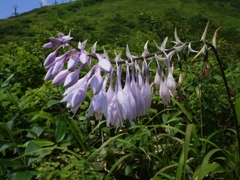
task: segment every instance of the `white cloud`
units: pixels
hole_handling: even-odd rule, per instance
[[[47,0],[41,0],[41,2],[43,6],[47,5]]]

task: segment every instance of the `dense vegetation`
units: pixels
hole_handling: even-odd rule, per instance
[[[70,30],[74,39],[72,43],[77,45],[78,41],[88,40],[86,49],[90,50],[95,41],[98,41],[97,52],[102,53],[102,46],[106,49],[110,57],[114,59],[114,51],[125,53],[125,47],[128,43],[132,54],[141,55],[145,41],[149,40],[149,52],[157,52],[154,41],[160,44],[167,35],[170,41],[175,39],[173,35],[176,26],[181,41],[199,40],[209,19],[210,24],[206,41],[210,42],[215,30],[221,26],[222,28],[218,31],[217,48],[227,79],[232,99],[235,103],[235,107],[240,123],[240,62],[240,22],[239,5],[235,0],[230,1],[216,0],[212,1],[158,0],[124,0],[120,1],[106,0],[83,0],[75,2],[35,9],[26,13],[0,21],[0,117],[0,179],[132,179],[240,179],[240,171],[239,150],[237,133],[239,129],[235,122],[219,67],[213,52],[210,49],[207,60],[203,56],[193,59],[194,55],[189,55],[186,60],[182,62],[184,73],[184,81],[182,87],[178,86],[176,94],[169,107],[164,106],[158,92],[154,92],[151,108],[145,116],[131,123],[127,122],[120,128],[106,127],[106,121],[95,121],[95,116],[87,117],[86,113],[92,96],[90,90],[83,104],[77,114],[73,118],[61,101],[64,90],[62,86],[52,86],[51,82],[43,82],[46,71],[43,65],[44,60],[51,51],[41,48],[51,36],[55,36],[58,31],[67,34]],[[155,74],[155,64],[150,67],[150,81],[153,82]],[[174,69],[178,78],[180,66],[176,64]],[[197,44],[193,49],[200,49]],[[81,73],[87,73],[85,68]],[[169,42],[167,46],[172,47]]]

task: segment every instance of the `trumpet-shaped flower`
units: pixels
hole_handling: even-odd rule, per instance
[[[69,72],[66,68],[66,70],[60,71],[54,78],[52,82],[53,85],[58,85],[64,83],[65,79],[66,79],[70,72],[70,70]]]
[[[63,69],[64,65],[64,59],[60,59],[62,60],[57,61],[54,66],[52,73],[54,76],[56,75]]]
[[[81,79],[75,85],[69,88],[65,91],[64,95],[67,95],[60,101],[63,102],[67,102],[67,107],[72,109],[70,110],[75,114],[82,103],[86,96],[88,84],[87,86],[87,78],[85,77]]]
[[[173,79],[172,71],[170,67],[170,59],[168,62],[168,76],[166,80],[166,85],[169,90],[170,95],[173,97],[176,89],[176,83],[174,77]]]
[[[107,112],[108,102],[106,92],[106,85],[108,78],[108,76],[106,76],[106,78],[104,80],[103,86],[101,90],[98,94],[94,95],[91,101],[88,111],[88,116],[95,114],[95,116],[97,120],[101,120],[102,118],[103,113],[106,119],[108,118],[108,110]]]
[[[47,81],[52,79],[56,76],[52,75],[53,67],[54,69],[53,65],[47,72],[47,74],[45,76],[44,80]]]
[[[123,91],[126,95],[127,99],[127,103],[129,104],[129,109],[127,111],[127,119],[128,117],[129,121],[131,121],[137,118],[137,107],[136,102],[133,95],[131,91],[130,77],[129,70],[129,66],[127,66],[126,79],[126,81]]]
[[[59,50],[60,50],[60,47],[58,47],[55,51],[49,54],[44,62],[44,66],[48,66],[49,65],[53,62],[54,62],[55,59]]]
[[[136,102],[137,112],[138,117],[144,115],[146,111],[146,105],[145,100],[140,90],[139,90],[135,81],[134,74],[134,67],[132,64],[132,74],[131,87],[131,91],[133,95]]]
[[[78,65],[80,61],[79,60],[80,53],[75,54],[74,56],[70,57],[68,63],[67,62],[67,67],[69,71],[73,71]]]
[[[107,94],[107,98],[109,104],[110,103],[114,95],[113,86],[113,77],[114,73],[112,70],[110,80],[110,84],[106,94]]]
[[[111,101],[108,106],[107,113],[108,113],[108,117],[106,118],[107,120],[107,126],[109,126],[111,124],[117,127],[118,127],[123,120],[122,115],[121,116],[119,109],[120,109],[119,105],[120,106],[118,101],[116,92],[115,92],[113,97]]]
[[[100,72],[101,72],[100,68],[96,68],[95,74],[93,75],[89,81],[89,83],[91,87],[93,94],[98,94],[102,88],[103,83],[103,79]]]
[[[149,108],[150,108],[151,104],[152,97],[152,93],[149,82],[149,67],[146,63],[145,69],[146,77],[145,76],[145,81],[141,90],[141,94],[142,93],[146,103],[146,107]]]
[[[164,83],[160,74],[160,87],[159,92],[161,99],[162,97],[163,104],[167,106],[170,102],[170,93],[168,88],[165,83],[165,81]],[[161,73],[160,71],[159,73]]]
[[[73,85],[77,82],[79,78],[79,74],[84,65],[82,63],[77,70],[68,74],[65,81],[64,82],[64,87],[69,87]]]

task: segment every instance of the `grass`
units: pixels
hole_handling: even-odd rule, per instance
[[[104,32],[111,34],[111,24],[115,23],[116,24],[121,23],[120,28],[126,28],[128,37],[134,36],[137,31],[141,31],[146,32],[146,30],[152,31],[151,26],[154,26],[162,31],[159,26],[169,28],[173,31],[174,27],[178,27],[184,30],[189,29],[185,24],[193,24],[197,28],[208,20],[209,20],[214,28],[222,26],[223,27],[221,31],[223,32],[235,29],[238,37],[240,33],[240,24],[239,19],[238,6],[234,6],[233,2],[222,2],[218,1],[212,2],[200,2],[196,0],[192,0],[191,3],[183,0],[166,0],[162,1],[158,0],[145,1],[135,0],[130,0],[114,1],[108,0],[96,2],[89,0],[79,1],[52,6],[43,7],[42,9],[35,9],[26,13],[20,14],[19,16],[6,19],[0,21],[0,35],[2,40],[0,43],[5,43],[10,41],[14,41],[17,36],[19,41],[23,36],[26,40],[26,37],[33,38],[34,31],[31,28],[31,26],[42,24],[52,31],[61,31],[67,29],[72,29],[72,32],[78,37],[80,36],[92,40],[100,36]],[[65,24],[65,27],[58,27],[59,21]],[[99,38],[101,40],[100,44],[104,44],[103,39]],[[224,34],[224,38],[228,40],[228,36]],[[120,36],[125,32],[119,31]],[[164,38],[164,33],[159,38]],[[240,42],[236,38],[235,42]],[[92,35],[96,33],[96,37]],[[171,21],[170,26],[168,21]],[[224,13],[224,19],[222,16]]]

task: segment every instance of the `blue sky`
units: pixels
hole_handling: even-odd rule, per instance
[[[13,6],[17,6],[17,12],[20,13],[26,12],[36,8],[40,8],[40,3],[41,3],[46,6],[47,5],[54,5],[52,4],[56,1],[54,0],[0,0],[0,19],[2,19],[10,17],[14,11],[14,10]],[[71,0],[55,0],[59,3],[69,2]]]

